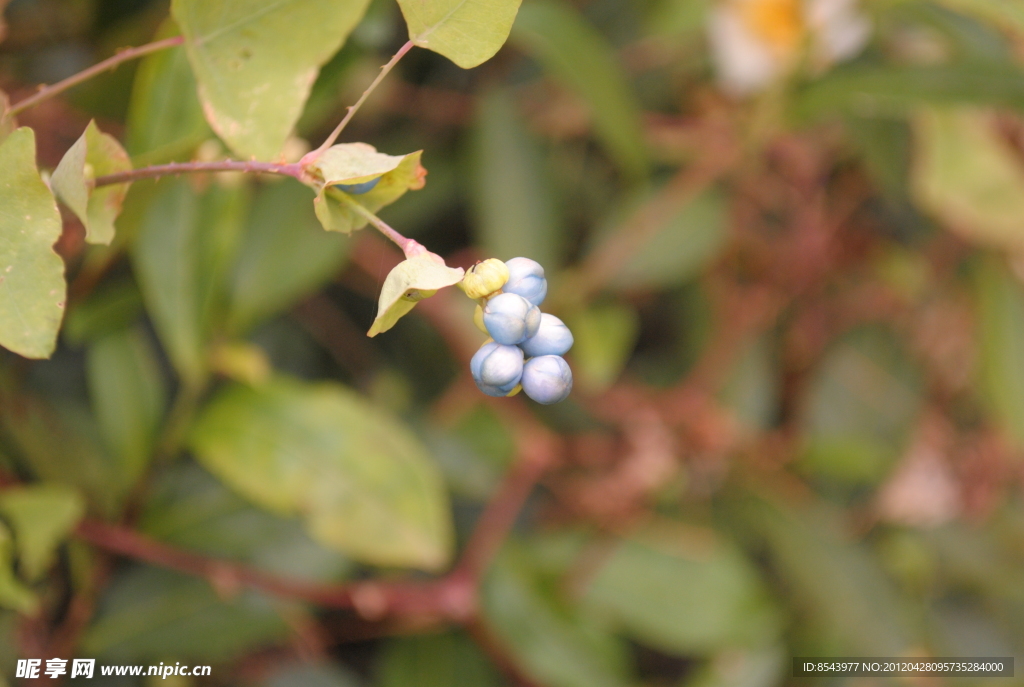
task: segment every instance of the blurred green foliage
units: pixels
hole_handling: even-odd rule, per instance
[[[17,658],[94,657],[101,664],[210,663],[214,674],[179,684],[469,687],[514,684],[515,673],[546,687],[769,687],[791,683],[792,656],[1024,656],[1024,261],[1024,14],[1015,2],[995,0],[523,0],[427,0],[189,1],[1,0],[0,95],[13,103],[114,53],[115,48],[185,34],[188,44],[154,53],[27,110],[0,119],[0,630],[0,685],[12,683]],[[551,284],[548,306],[574,330],[574,395],[555,408],[487,400],[468,382],[466,349],[484,339],[472,326],[472,304],[450,288],[372,340],[367,337],[384,277],[398,259],[369,227],[347,236],[321,229],[310,190],[293,179],[201,173],[132,183],[109,246],[89,242],[76,213],[56,206],[40,178],[75,194],[98,161],[79,149],[73,176],[52,174],[91,120],[125,147],[134,167],[228,156],[294,161],[321,142],[407,37],[418,45],[368,100],[342,136],[395,156],[422,149],[427,183],[381,211],[382,218],[458,267],[521,255],[541,261]],[[479,617],[467,623],[375,618],[372,598],[356,614],[250,589],[230,575],[230,564],[311,584],[413,581],[450,569],[536,433],[522,432],[522,419],[557,435],[557,458],[528,499],[479,588]],[[188,575],[89,544],[79,522],[113,524],[174,549],[224,562],[228,574]],[[73,197],[79,216],[91,223],[94,208]],[[801,678],[799,684],[857,684]]]

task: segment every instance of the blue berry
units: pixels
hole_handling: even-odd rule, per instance
[[[513,293],[502,293],[489,299],[483,309],[483,321],[489,335],[498,343],[508,345],[516,345],[537,333],[541,320],[540,310],[523,297]]]
[[[570,368],[563,358],[553,355],[545,355],[532,358],[525,364],[522,375],[521,382],[524,392],[533,400],[542,404],[552,404],[564,400],[569,394],[572,388],[572,374]]]
[[[494,342],[483,345],[472,358],[470,364],[471,373],[478,384],[490,387],[505,388],[509,390],[519,383],[523,371],[524,357],[522,350],[516,346],[504,345]]]
[[[344,192],[349,194],[356,195],[367,193],[371,190],[378,184],[382,177],[377,177],[365,182],[353,184],[336,184],[335,187]]]
[[[547,283],[543,267],[535,261],[524,257],[517,257],[504,262],[509,271],[509,278],[503,288],[503,292],[516,294],[521,296],[533,304],[539,306],[545,298],[547,293]]]
[[[532,337],[519,344],[526,355],[532,357],[551,355],[559,356],[564,354],[572,347],[574,340],[572,333],[560,319],[552,315],[545,313],[541,315],[541,322],[537,333]]]

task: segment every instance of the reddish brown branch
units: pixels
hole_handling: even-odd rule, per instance
[[[13,116],[36,105],[41,102],[81,83],[103,72],[114,68],[124,62],[164,49],[182,44],[183,36],[176,36],[144,45],[125,49],[107,59],[96,64],[55,84],[41,88],[36,94],[25,99],[10,107],[7,114]]]
[[[520,447],[518,460],[505,476],[480,518],[463,552],[457,568],[470,580],[477,583],[489,567],[512,528],[529,495],[543,474],[552,464],[556,456],[555,439],[547,431],[537,427],[528,427],[520,430],[517,434]]]
[[[157,541],[126,527],[88,519],[80,524],[76,532],[78,537],[102,549],[130,558],[207,579],[218,589],[229,591],[245,586],[275,595],[304,601],[325,607],[352,609],[367,619],[378,619],[394,614],[419,614],[461,618],[466,612],[459,606],[459,590],[454,588],[463,581],[444,578],[426,583],[360,582],[345,584],[323,584],[285,578],[263,572],[244,565],[211,558],[183,550]]]
[[[94,187],[130,182],[148,178],[155,178],[186,173],[213,172],[232,172],[276,174],[300,179],[302,175],[301,165],[262,162],[225,160],[216,162],[204,162],[200,161],[182,162],[151,166],[98,177],[93,182]]]
[[[537,481],[554,457],[553,440],[542,430],[527,433],[519,462],[511,469],[481,517],[458,565],[445,577],[430,582],[380,582],[372,581],[341,584],[322,584],[284,578],[232,562],[211,558],[156,541],[127,527],[93,520],[84,521],[77,529],[78,537],[104,550],[141,561],[208,579],[218,589],[229,591],[246,586],[278,596],[301,600],[325,607],[353,609],[366,619],[378,620],[391,616],[429,616],[463,623],[475,613],[475,597],[479,579],[493,559],[512,526],[523,504]]]

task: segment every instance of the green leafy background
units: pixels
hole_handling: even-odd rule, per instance
[[[22,0],[5,4],[0,45],[0,102],[15,102],[128,46],[182,34],[184,44],[124,65],[0,123],[0,685],[13,685],[17,658],[93,657],[101,664],[210,663],[214,674],[175,685],[375,687],[503,687],[516,671],[541,687],[764,687],[854,683],[791,677],[792,656],[1024,656],[1024,13],[1010,0],[870,0],[859,5],[873,27],[864,51],[838,66],[800,59],[764,91],[736,99],[720,90],[706,28],[716,0],[172,0]],[[419,617],[384,622],[116,556],[80,537],[90,523],[115,523],[168,546],[311,584],[426,580],[450,570],[517,456],[524,420],[556,436],[557,460],[532,493],[479,587],[480,622],[466,626]],[[555,407],[484,397],[467,381],[468,356],[485,338],[472,326],[473,303],[448,286],[479,259],[537,258],[550,278],[549,310],[573,329],[574,395]],[[405,41],[415,44],[344,131],[334,154],[376,149],[380,187],[352,199],[447,261],[447,268],[421,256],[387,279],[400,257],[328,183],[367,176],[324,159],[309,187],[286,177],[195,174],[90,190],[93,176],[173,161],[234,159],[293,162],[320,143]]]

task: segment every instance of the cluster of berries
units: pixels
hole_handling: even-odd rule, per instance
[[[491,337],[472,358],[470,365],[472,375],[479,389],[489,396],[511,396],[522,390],[537,403],[550,404],[564,400],[572,389],[572,372],[562,356],[573,346],[573,336],[563,322],[555,316],[541,312],[539,306],[547,295],[547,283],[542,266],[531,259],[518,257],[505,262],[495,259],[484,260],[468,270],[460,286],[468,296],[480,301],[475,318],[476,325]]]

